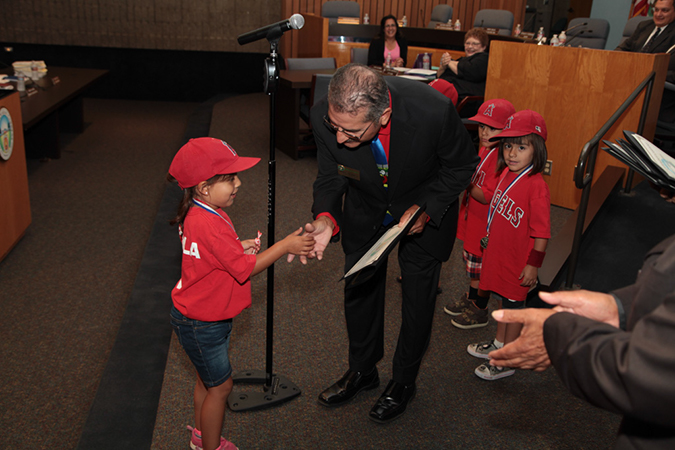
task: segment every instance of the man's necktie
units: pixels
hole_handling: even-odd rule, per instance
[[[662,28],[657,28],[656,32],[652,35],[650,39],[646,42],[641,51],[644,53],[650,53],[653,47],[653,45],[655,41],[658,37],[662,31]]]
[[[379,173],[382,179],[385,189],[388,189],[388,170],[389,170],[387,157],[378,135],[371,143],[371,150],[375,159]],[[393,218],[388,210],[383,221],[383,226],[387,226],[393,222]]]

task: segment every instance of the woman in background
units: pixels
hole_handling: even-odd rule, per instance
[[[455,60],[447,53],[442,54],[437,77],[452,83],[456,88],[460,102],[465,96],[484,96],[488,64],[488,55],[486,51],[489,41],[487,33],[483,29],[473,28],[466,33],[464,42],[465,56]],[[478,101],[473,105],[467,105],[461,112],[461,117],[469,117],[475,115],[482,101]]]
[[[393,67],[405,67],[407,62],[407,56],[408,46],[407,41],[403,38],[399,29],[396,17],[392,15],[388,15],[382,18],[380,25],[381,28],[379,34],[371,41],[368,56],[368,66],[382,66],[389,65]],[[389,64],[386,63],[389,59]]]

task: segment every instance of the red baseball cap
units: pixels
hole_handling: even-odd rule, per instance
[[[547,139],[547,130],[545,122],[542,116],[533,110],[523,110],[517,112],[508,118],[501,133],[491,138],[490,141],[494,141],[507,137],[520,137],[532,134],[536,134],[540,136],[545,140]]]
[[[516,112],[515,107],[508,100],[502,99],[492,99],[484,102],[478,110],[477,114],[469,119],[470,120],[483,124],[495,129],[503,129],[508,118]]]
[[[178,182],[179,186],[183,189],[195,186],[201,182],[207,180],[216,175],[236,173],[250,168],[259,162],[261,158],[245,157],[240,157],[232,147],[222,140],[208,137],[192,139],[178,150],[170,166],[169,172]]]
[[[457,105],[458,98],[458,94],[456,89],[454,85],[446,80],[438,78],[429,83],[429,85],[447,97],[452,101],[453,105]]]

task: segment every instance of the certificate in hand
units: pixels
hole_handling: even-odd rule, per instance
[[[358,279],[363,282],[372,276],[379,262],[385,260],[396,245],[403,236],[407,235],[410,230],[419,217],[424,212],[426,205],[424,204],[418,208],[412,216],[403,224],[399,224],[395,225],[385,232],[380,238],[346,274],[341,279],[345,279],[353,275],[356,275],[347,282],[351,284]]]

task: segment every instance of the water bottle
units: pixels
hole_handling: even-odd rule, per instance
[[[550,45],[553,46],[559,46],[559,39],[557,34],[554,34],[550,42]]]
[[[457,31],[461,31],[461,24],[459,19],[455,22],[454,26],[454,30]]]
[[[559,38],[559,44],[560,46],[564,46],[566,42],[567,37],[565,32],[564,30],[560,33]]]
[[[423,69],[429,70],[430,68],[430,58],[429,53],[425,53],[423,57]]]
[[[388,52],[386,58],[386,66],[387,68],[391,68],[391,53]]]
[[[407,27],[408,20],[406,15],[405,14],[402,18],[402,25],[403,27]]]
[[[518,23],[515,29],[514,36],[518,37],[521,33],[522,31],[520,23],[519,25]]]
[[[540,29],[538,31],[536,38],[537,41],[541,41],[541,40],[544,36],[544,27],[540,27]]]
[[[369,24],[369,15],[367,12],[364,16],[363,20],[363,24]]]
[[[37,61],[33,60],[31,63],[31,79],[35,81],[39,80],[39,69]]]

